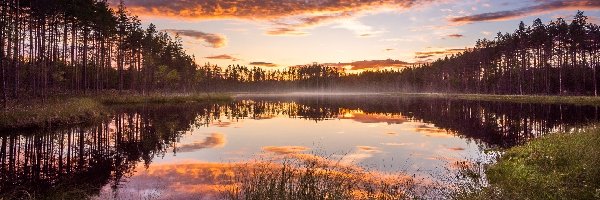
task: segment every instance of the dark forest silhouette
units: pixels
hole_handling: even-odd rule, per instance
[[[44,97],[57,93],[84,93],[111,90],[125,90],[143,93],[154,92],[241,91],[372,91],[480,93],[494,94],[598,95],[597,69],[600,46],[600,29],[598,25],[588,23],[582,12],[578,12],[570,24],[560,18],[545,25],[537,18],[531,27],[521,23],[514,33],[499,33],[495,40],[480,39],[474,48],[469,48],[464,52],[431,62],[393,70],[385,69],[366,71],[358,74],[348,73],[341,68],[316,64],[277,70],[233,65],[222,67],[207,64],[203,66],[196,64],[195,58],[186,53],[178,36],[172,38],[165,32],[159,32],[153,24],[144,29],[139,19],[128,13],[122,3],[113,8],[104,1],[94,0],[5,0],[0,5],[0,60],[2,99],[5,104],[12,99],[20,99],[28,97]]]

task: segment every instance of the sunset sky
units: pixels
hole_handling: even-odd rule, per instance
[[[200,64],[209,63],[225,66],[231,64],[268,67],[282,67],[307,64],[315,62],[346,67],[353,70],[403,66],[408,63],[430,60],[474,45],[476,40],[482,38],[493,39],[497,32],[512,32],[521,20],[529,25],[536,18],[540,18],[546,23],[558,17],[562,17],[570,20],[577,10],[583,10],[591,22],[600,23],[600,0],[475,0],[469,1],[447,0],[125,0],[125,4],[134,15],[139,15],[145,26],[152,22],[161,30],[181,35],[188,53],[196,55],[196,62]]]

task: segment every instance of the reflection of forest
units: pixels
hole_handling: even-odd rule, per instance
[[[241,118],[266,119],[278,116],[320,121],[329,119],[346,118],[349,111],[359,111],[363,114],[378,116],[364,121],[369,123],[378,120],[389,123],[401,123],[406,120],[430,123],[463,137],[477,140],[486,145],[508,147],[549,132],[561,129],[562,130],[584,123],[598,121],[598,107],[502,103],[436,99],[398,98],[394,97],[378,98],[353,96],[355,97],[322,97],[254,98],[223,105],[205,104],[177,106],[161,106],[130,108],[118,108],[112,120],[96,125],[49,131],[40,130],[32,133],[6,133],[1,135],[0,160],[0,196],[15,197],[26,193],[33,194],[66,191],[73,187],[84,188],[87,195],[97,194],[100,188],[107,184],[117,188],[124,177],[132,176],[135,165],[142,163],[148,167],[154,157],[163,155],[174,147],[178,138],[192,129],[208,125],[223,118],[234,121]]]

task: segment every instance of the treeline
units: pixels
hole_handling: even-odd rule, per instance
[[[0,4],[0,65],[2,76],[1,85],[4,102],[24,96],[44,97],[55,92],[74,92],[81,93],[111,89],[143,92],[168,89],[187,90],[186,86],[190,85],[196,66],[193,57],[186,54],[178,37],[170,37],[167,33],[158,31],[153,24],[144,29],[139,19],[128,13],[122,2],[114,9],[104,0],[2,0]]]
[[[203,66],[197,65],[194,58],[184,51],[180,37],[171,37],[165,32],[159,32],[152,23],[145,29],[138,18],[128,13],[122,2],[114,8],[102,0],[5,0],[0,3],[0,62],[2,99],[5,105],[8,100],[29,97],[42,97],[59,92],[68,93],[83,93],[110,90],[124,90],[142,93],[152,92],[293,91],[441,92],[499,94],[598,95],[598,70],[600,43],[600,26],[586,22],[588,18],[579,11],[570,23],[560,18],[547,24],[538,19],[529,27],[522,22],[514,33],[501,33],[493,40],[478,40],[476,46],[461,53],[428,63],[393,70],[387,69],[367,71],[358,74],[348,73],[342,68],[317,64],[273,70],[235,65],[224,67],[207,64]]]
[[[289,67],[284,69],[268,70],[258,67],[249,67],[237,65],[230,65],[224,68],[216,65],[207,64],[198,68],[196,80],[196,88],[201,91],[297,91],[318,92],[341,91],[397,91],[405,87],[399,82],[402,69],[393,70],[389,69],[382,70],[366,71],[359,74],[349,73],[341,68],[317,64]]]
[[[424,91],[500,94],[505,94],[584,95],[598,95],[598,71],[600,43],[600,26],[587,22],[587,18],[580,10],[569,24],[562,17],[545,25],[540,19],[536,19],[531,26],[527,26],[522,22],[514,33],[499,33],[494,40],[478,40],[475,47],[459,54],[439,60],[420,68],[407,69],[401,76],[403,84]]]
[[[263,90],[276,91],[284,90],[303,91],[385,91],[503,94],[572,95],[598,95],[598,67],[600,56],[600,26],[587,22],[587,18],[582,12],[578,12],[569,24],[562,17],[545,25],[539,18],[535,20],[532,26],[526,26],[522,21],[515,33],[499,33],[494,40],[478,40],[475,46],[463,52],[429,63],[411,66],[396,70],[380,70],[368,71],[357,74],[346,73],[343,69],[316,64],[279,70],[266,71],[260,68],[249,68],[242,66],[229,66],[223,69],[217,66],[206,65],[200,68],[200,85],[212,90],[243,91]]]

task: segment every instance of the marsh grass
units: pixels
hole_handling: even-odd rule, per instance
[[[93,99],[87,98],[69,98],[71,99],[49,100],[41,104],[22,104],[0,112],[0,129],[9,129],[32,128],[51,127],[74,124],[78,124],[96,120],[108,115],[108,113],[103,105]]]
[[[91,123],[95,121],[100,121],[110,115],[112,106],[119,105],[133,106],[151,104],[173,104],[196,103],[222,103],[232,101],[231,97],[225,94],[155,94],[145,95],[129,94],[104,93],[100,94],[72,96],[62,96],[58,95],[50,98],[43,101],[39,99],[29,100],[24,100],[15,103],[8,108],[0,111],[0,130],[30,129],[43,128],[50,128],[59,126],[74,125],[84,123]]]
[[[456,99],[480,101],[501,102],[524,103],[554,104],[562,104],[585,105],[600,105],[600,97],[588,96],[559,96],[525,95],[500,95],[478,94],[456,94],[434,93],[399,93],[394,95],[405,97],[413,97],[436,98]]]
[[[228,102],[232,100],[231,96],[224,94],[200,94],[192,93],[170,94],[155,93],[155,94],[142,95],[136,94],[123,95],[111,94],[105,94],[99,95],[95,97],[101,103],[106,105],[129,104],[148,104],[181,103],[199,103],[210,102],[214,103],[223,102]]]
[[[416,178],[411,176],[406,176],[402,174],[383,174],[375,171],[371,171],[355,166],[351,166],[330,160],[314,159],[297,159],[295,158],[287,158],[282,161],[259,162],[261,164],[242,165],[235,169],[231,181],[233,186],[226,190],[222,195],[224,199],[235,200],[244,200],[307,199],[313,200],[338,199],[379,199],[383,200],[394,199],[415,199],[422,190]]]
[[[453,197],[457,199],[600,199],[600,142],[600,128],[596,125],[570,133],[558,133],[534,140],[524,145],[511,148],[504,153],[497,163],[485,167],[485,171],[470,167],[465,167],[462,172],[473,182],[462,185]],[[487,176],[487,183],[481,180],[481,176]]]

